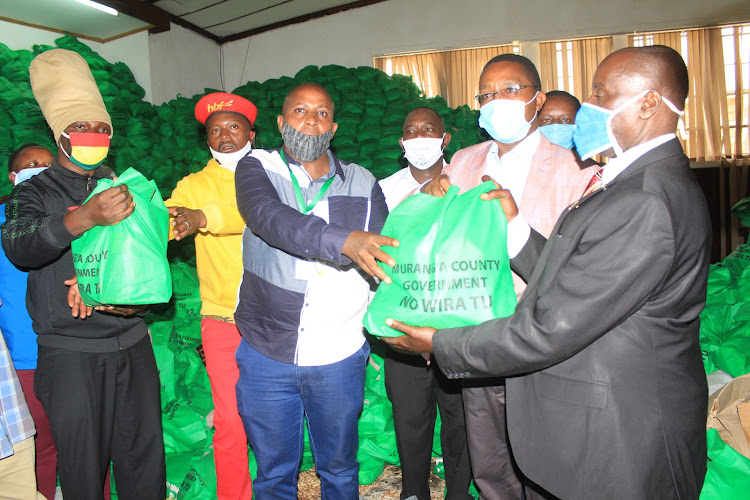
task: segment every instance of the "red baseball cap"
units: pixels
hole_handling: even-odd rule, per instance
[[[216,112],[232,112],[240,114],[248,119],[253,126],[258,112],[256,106],[248,100],[240,96],[228,93],[220,92],[215,92],[207,95],[201,98],[196,105],[195,110],[195,117],[201,124],[205,124],[209,116]]]

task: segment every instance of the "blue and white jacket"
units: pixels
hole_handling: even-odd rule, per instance
[[[329,150],[330,172],[313,181],[301,164],[291,160],[288,168],[278,151],[254,150],[239,162],[235,176],[238,207],[247,225],[243,235],[243,276],[235,319],[243,338],[257,351],[274,360],[306,366],[327,365],[344,359],[358,350],[364,342],[362,318],[369,302],[370,284],[360,269],[341,253],[346,239],[354,229],[380,233],[388,213],[384,196],[374,176],[361,166],[339,160]],[[312,200],[329,178],[336,177],[323,197],[307,215],[300,213],[290,174],[290,168],[298,181],[306,203]]]

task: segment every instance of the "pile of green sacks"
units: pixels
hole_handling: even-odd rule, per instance
[[[488,139],[477,125],[478,112],[463,106],[452,110],[441,97],[425,99],[410,77],[388,75],[371,67],[348,68],[330,65],[322,67],[306,66],[293,77],[247,83],[232,91],[252,101],[258,108],[256,147],[273,148],[282,145],[276,122],[286,94],[299,83],[314,82],[326,87],[334,101],[339,126],[331,146],[338,156],[368,168],[377,178],[383,178],[406,166],[398,143],[404,118],[413,107],[429,105],[445,120],[447,130],[453,137],[445,157],[459,149]],[[157,306],[147,317],[160,376],[169,497],[182,499],[215,498],[216,482],[211,444],[214,431],[208,419],[213,408],[209,383],[200,351],[200,303],[192,242],[170,242],[170,258],[174,292],[173,299],[167,306]],[[194,118],[194,106],[202,95],[178,97],[157,107],[143,100],[145,92],[124,62],[111,63],[72,36],[66,35],[55,41],[56,46],[80,53],[90,66],[113,122],[114,134],[106,163],[119,175],[131,166],[156,182],[162,194],[168,195],[182,177],[202,169],[210,158],[203,128]],[[55,142],[31,91],[27,66],[37,54],[55,47],[35,44],[31,50],[12,50],[0,43],[0,162],[6,163],[12,151],[26,143],[36,142],[56,152]],[[384,345],[371,338],[373,352],[366,374],[365,401],[359,427],[360,484],[370,484],[378,478],[386,463],[399,465],[390,403],[385,393],[383,370]],[[307,436],[301,470],[314,466]],[[6,176],[0,176],[0,197],[13,189]],[[433,450],[435,456],[441,456],[438,416]],[[251,471],[254,475],[254,460],[250,451]],[[440,463],[435,470],[442,476]]]
[[[701,315],[700,338],[704,367],[707,375],[719,369],[735,378],[750,372],[750,243],[739,246],[721,262],[710,266],[709,270],[706,305]],[[708,430],[708,469],[700,500],[716,500],[734,498],[745,498],[750,490],[750,461],[721,440],[716,430]],[[744,226],[750,226],[750,197],[736,204],[732,209],[733,214],[739,216]]]
[[[477,125],[478,112],[465,106],[453,109],[440,97],[425,99],[409,76],[395,75],[391,77],[371,67],[347,68],[335,65],[307,66],[294,76],[247,83],[231,91],[252,101],[260,110],[255,124],[257,147],[274,148],[282,144],[276,121],[287,93],[299,83],[314,82],[326,87],[335,102],[335,118],[339,125],[331,146],[339,157],[366,167],[378,178],[386,177],[406,165],[398,142],[405,117],[413,107],[425,105],[434,109],[444,120],[453,140],[446,150],[448,159],[456,150],[488,139]],[[55,41],[57,47],[76,51],[84,57],[91,68],[113,122],[114,133],[107,164],[119,174],[131,166],[156,182],[162,194],[169,194],[181,178],[204,167],[210,158],[203,126],[194,119],[194,107],[202,94],[188,98],[180,96],[157,107],[143,100],[145,92],[136,82],[130,69],[122,62],[110,63],[72,36],[67,35]],[[28,142],[37,142],[57,152],[51,134],[31,92],[28,71],[29,62],[38,54],[53,47],[35,44],[31,50],[12,50],[0,43],[0,161],[5,162],[12,151]],[[0,196],[8,194],[12,187],[5,176],[0,176]],[[217,90],[206,88],[206,93]]]

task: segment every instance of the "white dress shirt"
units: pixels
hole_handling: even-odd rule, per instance
[[[421,184],[414,179],[409,167],[405,167],[388,177],[379,181],[380,187],[383,192],[389,212],[393,210],[397,205],[413,191],[417,191]]]
[[[520,200],[528,177],[533,157],[539,147],[540,133],[537,129],[500,158],[497,144],[493,142],[486,158],[485,174],[491,177],[505,189],[509,190],[515,200]]]

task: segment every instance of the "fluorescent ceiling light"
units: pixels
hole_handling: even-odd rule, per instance
[[[114,16],[116,16],[120,13],[115,9],[101,4],[91,0],[74,0],[77,2],[99,10]]]

